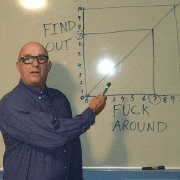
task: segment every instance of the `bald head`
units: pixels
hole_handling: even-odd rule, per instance
[[[30,41],[32,42],[29,42],[23,46],[19,53],[18,59],[22,57],[23,55],[24,57],[24,52],[28,52],[28,48],[30,52],[31,51],[32,53],[32,47],[36,47],[37,49],[37,46],[39,50],[40,48],[42,52],[43,50],[43,54],[48,56],[48,52],[47,51],[44,47],[45,46],[43,46],[38,42],[34,41]]]
[[[36,56],[34,57],[41,56],[48,56],[48,54],[46,50],[40,43],[32,41],[28,43],[23,46],[19,53],[18,60],[18,62],[16,63],[18,71],[20,72],[21,79],[26,85],[30,86],[34,86],[38,88],[44,88],[45,86],[49,70],[51,69],[51,65],[52,65],[51,61],[46,62],[48,63],[40,64],[37,59],[38,58],[34,58],[34,61],[30,64],[25,64],[21,59],[21,57]]]

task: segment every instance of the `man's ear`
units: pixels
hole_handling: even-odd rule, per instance
[[[16,65],[16,66],[19,72],[20,72],[19,63],[17,60]]]
[[[48,73],[50,71],[52,66],[52,62],[50,60],[48,63]]]

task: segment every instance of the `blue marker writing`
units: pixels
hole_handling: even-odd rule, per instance
[[[165,167],[163,166],[154,166],[150,167],[142,167],[142,170],[165,170]]]

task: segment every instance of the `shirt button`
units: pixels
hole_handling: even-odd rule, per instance
[[[49,107],[51,105],[49,102]]]
[[[58,118],[54,118],[55,122],[57,119]]]
[[[64,168],[66,169],[68,167],[65,166]]]
[[[64,152],[65,153],[68,151],[65,149]]]
[[[39,92],[42,94],[43,92],[44,91]]]
[[[83,133],[85,130],[82,130]]]
[[[42,99],[40,96],[39,99]]]

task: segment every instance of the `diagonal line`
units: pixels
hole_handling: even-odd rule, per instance
[[[159,22],[158,22],[154,28],[154,29],[162,22],[164,18],[168,16],[177,6],[179,6],[180,3],[176,5],[163,17]]]
[[[120,64],[133,52],[134,52],[134,51],[147,37],[152,31],[152,29],[138,44],[133,48],[134,49],[130,51],[130,53],[125,56],[120,62],[116,64],[112,70],[102,79],[101,80],[88,94],[89,94],[103,81],[116,67]]]

